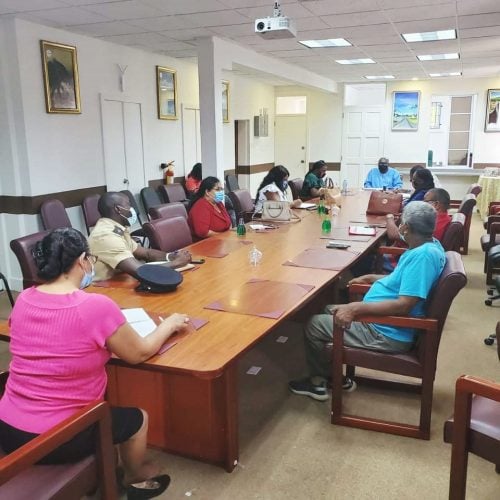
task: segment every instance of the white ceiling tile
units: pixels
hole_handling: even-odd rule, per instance
[[[144,4],[160,10],[165,14],[173,15],[194,13],[201,12],[207,12],[223,10],[227,10],[228,6],[223,4],[223,3],[217,0],[139,0]],[[230,7],[236,8],[236,6],[229,6]]]
[[[177,58],[190,58],[197,57],[197,50],[195,49],[190,49],[188,50],[168,50],[164,52],[167,55]]]
[[[142,32],[141,28],[133,26],[127,23],[115,21],[117,22],[110,22],[90,24],[80,25],[72,27],[72,30],[92,36],[104,36],[137,33]]]
[[[460,29],[459,34],[460,39],[465,39],[479,37],[497,36],[500,31],[498,26],[490,26],[492,27],[472,28]]]
[[[312,13],[318,16],[333,14],[340,14],[369,11],[374,9],[374,0],[359,0],[341,1],[320,0],[316,1],[308,1],[301,4]]]
[[[187,19],[190,25],[194,27],[213,27],[248,23],[248,18],[232,10],[223,10],[225,11],[212,12],[198,13],[176,16],[182,19]]]
[[[162,34],[168,37],[176,40],[183,41],[194,40],[198,38],[213,36],[215,34],[212,30],[201,28],[196,28],[194,29],[177,29],[165,31],[161,31],[161,35]]]
[[[383,9],[390,9],[407,7],[424,6],[431,6],[432,8],[441,3],[449,3],[451,0],[377,0],[380,8]]]
[[[85,6],[84,8],[90,12],[94,12],[115,20],[123,20],[156,17],[163,15],[161,11],[146,5],[137,0],[128,0],[116,2]]]
[[[33,11],[42,9],[61,8],[67,7],[67,5],[61,1],[55,0],[0,0],[0,15],[21,12]]]
[[[321,19],[330,26],[334,28],[343,27],[374,25],[381,25],[388,22],[386,18],[381,11],[377,11],[372,11],[350,14],[331,15],[323,16]]]
[[[59,0],[62,2],[69,5],[77,6],[88,5],[92,4],[109,3],[115,2],[118,0]]]
[[[281,5],[282,15],[295,19],[306,17],[311,17],[311,12],[298,3],[287,5]],[[253,20],[260,18],[264,18],[272,15],[272,9],[268,7],[272,6],[272,2],[270,2],[267,9],[266,7],[253,7],[241,9],[236,9],[236,13],[237,12]]]
[[[463,16],[459,16],[458,20],[458,24],[459,28],[489,27],[494,26],[500,27],[500,12],[496,12],[489,14],[483,14]]]
[[[457,5],[458,16],[485,13],[490,13],[499,12],[500,6],[498,0],[458,0]]]
[[[86,11],[83,9],[76,7],[67,7],[60,9],[52,9],[30,12],[30,15],[35,17],[42,21],[50,21],[60,26],[69,26],[110,21],[110,18],[94,13]]]
[[[269,6],[269,15],[272,15],[272,10],[273,2],[268,0],[218,0],[224,4],[228,7],[236,9],[241,8],[261,6]],[[298,0],[281,0],[281,5],[283,6],[290,3],[294,3]]]
[[[461,54],[476,52],[488,53],[493,50],[500,50],[500,36],[495,37],[490,37],[474,38],[461,40]]]
[[[394,24],[395,29],[400,33],[409,33],[424,32],[442,30],[453,29],[456,25],[456,20],[453,16],[448,18],[439,18],[435,19],[419,20],[408,22],[402,22]]]
[[[427,6],[409,7],[385,10],[386,16],[393,22],[399,22],[421,20],[433,19],[446,17],[451,18],[456,15],[456,3],[449,3],[433,5],[431,9]],[[451,29],[455,27],[455,23],[449,27]]]
[[[193,28],[193,25],[189,24],[189,16],[180,18],[177,16],[159,16],[161,17],[142,19],[128,20],[127,23],[142,29],[139,31],[158,31],[171,30],[186,28]]]
[[[248,23],[216,27],[216,26],[210,28],[213,32],[229,38],[241,36],[249,36],[255,34],[254,23]]]
[[[417,54],[423,54],[446,53],[459,52],[460,44],[458,40],[442,40],[444,41],[421,42],[411,43],[407,44],[407,48]]]
[[[319,30],[328,29],[332,29],[324,22],[320,18],[316,17],[309,17],[305,18],[300,18],[296,20],[296,24],[297,30],[299,34],[298,36],[300,39],[300,34],[305,31],[315,30],[315,32]],[[316,40],[316,35],[315,38]]]

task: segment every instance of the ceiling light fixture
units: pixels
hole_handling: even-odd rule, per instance
[[[393,75],[369,75],[364,77],[369,80],[376,80],[391,79],[395,79],[395,76]]]
[[[459,59],[459,54],[457,53],[448,53],[444,54],[437,54],[421,55],[417,55],[417,58],[421,61],[425,61],[446,60],[454,60]]]
[[[336,39],[309,40],[299,41],[299,43],[307,47],[312,48],[342,47],[351,46],[353,45],[348,41],[343,38],[338,38]]]
[[[445,30],[425,32],[409,33],[403,34],[401,35],[405,41],[410,43],[417,42],[421,42],[443,40],[457,39],[456,30],[451,29],[449,30]]]
[[[432,77],[443,77],[456,76],[460,76],[463,74],[460,72],[450,72],[448,73],[429,73],[429,76]]]
[[[343,65],[362,64],[375,64],[375,61],[369,58],[363,58],[361,59],[354,59],[336,60],[336,62]]]

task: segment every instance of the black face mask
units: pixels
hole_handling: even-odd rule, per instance
[[[378,164],[379,171],[383,174],[387,172],[389,167],[387,164],[380,164],[379,166]]]

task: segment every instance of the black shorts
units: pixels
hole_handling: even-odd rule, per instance
[[[76,462],[94,453],[97,440],[97,425],[96,423],[75,436],[69,441],[60,446],[37,463],[44,464],[60,464]],[[113,444],[118,444],[126,441],[135,434],[136,434],[143,424],[143,415],[140,409],[132,407],[111,407],[112,431],[112,438]],[[26,432],[15,428],[0,420],[0,445],[5,453],[10,453],[38,436],[39,434]]]

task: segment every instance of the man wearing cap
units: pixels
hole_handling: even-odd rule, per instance
[[[378,162],[378,167],[374,168],[370,170],[364,183],[364,188],[375,188],[398,189],[402,188],[403,185],[400,173],[395,169],[389,166],[389,159],[381,157]]]
[[[95,267],[95,281],[106,280],[121,272],[137,277],[136,271],[144,262],[161,261],[167,261],[165,265],[172,268],[180,267],[190,262],[191,256],[189,252],[184,250],[165,254],[165,252],[140,246],[131,238],[129,227],[135,223],[137,216],[134,209],[130,205],[128,197],[118,192],[109,192],[100,197],[98,204],[98,210],[101,216],[89,237],[89,245],[91,253],[98,257]]]
[[[315,161],[310,170],[306,175],[304,179],[303,185],[299,195],[302,200],[306,200],[312,198],[318,197],[322,194],[322,190],[325,186],[323,180],[326,175],[327,168],[326,164],[323,160]]]

